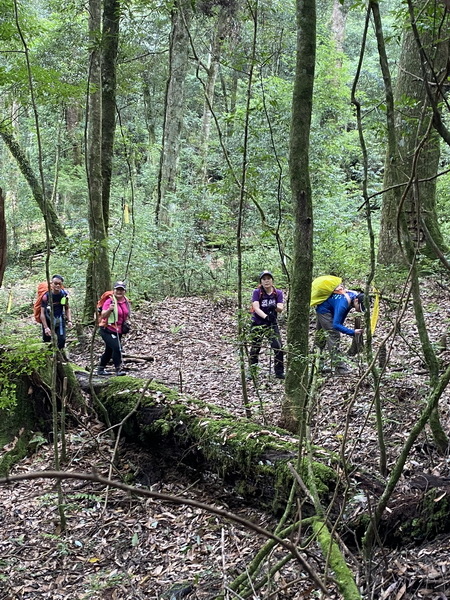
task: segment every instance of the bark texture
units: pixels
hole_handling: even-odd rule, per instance
[[[119,0],[104,0],[102,43],[103,52],[102,59],[102,182],[102,195],[103,215],[106,232],[108,231],[109,223],[109,212],[112,172],[116,117],[116,68],[119,36],[120,4]]]
[[[291,431],[297,431],[299,423],[305,422],[308,381],[308,345],[311,283],[312,277],[312,250],[313,228],[312,199],[309,166],[310,131],[315,68],[316,38],[316,7],[315,0],[297,0],[297,45],[296,74],[294,84],[290,141],[290,178],[295,221],[292,277],[290,295],[296,300],[290,304],[287,333],[288,353],[288,367],[286,381],[286,393],[283,405],[281,425]]]
[[[201,161],[200,177],[203,181],[208,182],[208,150],[211,127],[212,113],[214,102],[214,94],[217,76],[219,72],[220,61],[223,43],[229,37],[234,16],[235,5],[221,6],[217,18],[217,22],[211,42],[210,51],[206,68],[206,79],[203,83],[204,94],[205,98],[203,110],[201,134],[199,149]]]
[[[102,77],[101,51],[97,39],[98,33],[101,29],[101,0],[90,0],[89,21],[89,30],[91,41],[91,48],[89,82],[90,86],[88,118],[87,161],[87,167],[89,194],[89,223],[91,250],[89,257],[86,279],[85,316],[86,321],[92,319],[97,301],[104,291],[110,289],[111,281],[108,251],[108,238],[103,207],[102,156]]]
[[[155,215],[156,223],[168,225],[170,221],[168,204],[170,200],[170,195],[174,194],[176,190],[180,140],[183,123],[184,88],[188,67],[190,44],[188,30],[192,14],[192,7],[189,0],[177,0],[172,11],[172,27],[170,41],[169,74],[167,83],[164,116],[162,144]]]
[[[0,286],[2,285],[4,273],[6,267],[7,253],[7,236],[5,216],[5,200],[2,189],[0,187]]]
[[[427,230],[433,241],[442,252],[445,248],[438,224],[436,208],[436,175],[438,171],[440,152],[440,139],[435,130],[430,128],[432,113],[428,102],[425,81],[425,76],[433,90],[437,92],[435,75],[445,68],[448,60],[448,40],[437,42],[440,37],[439,19],[436,19],[434,28],[427,22],[418,25],[422,45],[430,62],[429,66],[423,64],[413,32],[410,26],[404,32],[394,97],[395,109],[395,131],[397,138],[398,160],[397,165],[393,165],[389,155],[386,160],[384,186],[388,191],[383,196],[382,215],[378,259],[383,264],[403,263],[403,256],[398,244],[399,210],[398,193],[388,189],[394,185],[407,183],[410,179],[418,182],[410,186],[403,199],[401,208],[406,218],[407,227],[413,241],[429,256],[435,256],[434,248],[425,234]],[[418,11],[425,3],[420,0],[413,3]],[[406,192],[406,184],[400,191]]]

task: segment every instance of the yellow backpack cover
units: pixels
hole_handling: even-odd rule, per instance
[[[342,283],[342,279],[338,277],[330,275],[326,275],[315,278],[312,282],[311,289],[311,295],[310,306],[316,306],[320,304],[326,300],[332,294],[336,287]]]

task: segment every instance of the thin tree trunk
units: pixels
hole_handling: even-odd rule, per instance
[[[369,5],[367,12],[359,64],[352,89],[352,102],[356,108],[359,137],[363,158],[364,176],[362,184],[363,195],[365,202],[366,219],[370,244],[370,271],[367,278],[365,292],[368,299],[376,269],[375,238],[373,227],[370,202],[368,198],[368,154],[363,132],[363,126],[361,110],[361,106],[356,97],[356,88],[362,67],[369,24],[372,11]],[[380,472],[384,477],[387,473],[387,456],[384,432],[384,425],[380,392],[380,375],[373,359],[372,336],[370,316],[370,304],[368,301],[366,313],[366,324],[367,348],[366,353],[367,361],[371,368],[374,386],[374,401],[379,451],[379,460]],[[375,23],[375,30],[379,46],[379,51],[382,56],[383,72],[387,65],[383,43],[384,39],[379,14],[376,10],[372,17]]]
[[[297,47],[296,70],[294,85],[290,141],[290,176],[295,219],[293,265],[290,294],[295,300],[290,303],[287,334],[288,350],[288,365],[286,381],[286,394],[283,402],[281,422],[284,427],[292,431],[297,431],[299,425],[302,430],[306,422],[306,409],[308,394],[308,350],[310,299],[310,294],[312,275],[312,243],[313,225],[312,202],[309,168],[310,129],[314,83],[316,44],[316,7],[315,0],[297,0]]]
[[[200,144],[201,166],[201,179],[206,182],[208,178],[208,166],[207,157],[211,126],[212,110],[214,103],[214,93],[216,81],[219,69],[219,64],[223,42],[227,35],[227,27],[229,23],[229,7],[221,7],[218,17],[216,29],[214,33],[209,56],[209,63],[207,67],[207,78],[204,91],[205,97],[203,111]]]
[[[238,305],[242,314],[243,310],[242,290],[243,286],[242,251],[243,229],[245,206],[245,193],[247,177],[248,161],[248,146],[249,136],[250,108],[252,93],[254,66],[255,67],[258,24],[257,3],[252,9],[253,26],[252,49],[250,60],[250,66],[247,85],[246,101],[245,122],[243,139],[242,173],[240,183],[238,218],[236,237],[237,265],[238,287]],[[243,343],[239,346],[241,384],[243,397],[244,410],[247,417],[251,418],[251,410],[248,397],[245,375],[245,355]],[[238,336],[240,340],[244,339],[244,330],[245,326],[242,319],[238,320]]]
[[[346,15],[344,7],[342,3],[337,0],[333,0],[333,10],[332,15],[331,26],[333,37],[335,41],[336,48],[339,52],[343,52],[345,35]],[[341,66],[341,62],[339,59],[339,66]]]
[[[73,165],[78,166],[82,166],[82,152],[81,141],[78,133],[78,129],[80,121],[80,108],[78,104],[72,104],[65,108],[65,113],[66,133],[71,146],[71,152],[67,150],[64,154],[66,156],[71,160]]]
[[[104,217],[102,198],[102,98],[101,51],[97,41],[98,35],[101,30],[101,0],[89,0],[89,31],[92,44],[91,48],[89,81],[90,87],[88,113],[88,129],[87,150],[86,154],[89,195],[89,224],[91,249],[86,278],[85,321],[92,319],[97,301],[103,292],[109,289],[111,284],[108,250],[108,240]]]
[[[169,74],[167,83],[160,165],[158,180],[157,199],[155,211],[155,220],[157,224],[169,225],[170,221],[168,202],[176,190],[180,140],[183,123],[184,103],[184,86],[188,68],[190,42],[188,32],[188,28],[191,20],[192,10],[190,0],[177,0],[172,11],[172,28],[170,42]]]
[[[120,5],[119,0],[104,0],[102,47],[103,51],[102,62],[102,166],[102,198],[104,225],[107,232],[109,225],[109,212],[113,157],[116,117],[116,67],[119,37]]]
[[[151,148],[156,144],[155,121],[155,112],[153,98],[155,92],[153,88],[151,88],[153,79],[151,72],[144,72],[142,79],[143,98],[144,108],[144,114],[148,135],[149,150],[148,157],[149,162],[152,162],[152,155]]]
[[[7,236],[5,216],[5,200],[2,189],[0,187],[0,286],[2,285],[4,273],[6,267],[7,253]]]

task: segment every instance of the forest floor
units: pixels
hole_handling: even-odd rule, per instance
[[[37,479],[0,488],[0,600],[19,600],[45,598],[78,600],[91,599],[212,600],[222,592],[227,599],[243,597],[228,589],[231,583],[248,565],[264,541],[249,530],[195,508],[165,504],[79,481],[66,481],[62,484],[68,523],[65,533],[60,530],[54,483]],[[124,338],[124,355],[151,357],[155,360],[126,359],[126,371],[137,377],[154,379],[187,394],[224,408],[239,418],[244,418],[236,330],[236,309],[230,301],[215,302],[200,298],[167,298],[159,303],[144,303],[133,313],[131,333]],[[311,435],[314,444],[344,454],[354,466],[354,472],[381,481],[372,384],[362,377],[366,366],[362,356],[349,359],[352,371],[348,377],[323,376],[312,412]],[[356,547],[345,554],[365,599],[396,600],[421,598],[444,600],[450,597],[450,537],[444,530],[439,536],[416,545],[377,549],[368,565]],[[389,470],[391,469],[427,398],[427,371],[423,362],[412,305],[401,318],[401,329],[388,346],[388,362],[380,389]],[[113,445],[101,421],[90,412],[72,410],[72,424],[67,432],[68,470],[109,474]],[[176,471],[164,474],[152,490],[177,495],[183,495],[224,508],[271,530],[277,525],[274,517],[245,505],[218,482],[208,486]],[[437,453],[428,429],[423,432],[411,450],[394,499],[398,506],[416,493],[413,483],[421,475],[449,482],[449,457]],[[262,350],[257,384],[247,383],[253,420],[264,426],[276,425],[280,417],[284,383],[274,378],[270,350]],[[245,596],[257,600],[289,600],[321,597],[292,560],[269,579],[269,583]],[[432,284],[423,285],[423,298],[430,339],[436,347],[447,334],[450,320],[449,290]],[[36,453],[13,468],[13,474],[53,468],[53,446],[43,440]],[[140,462],[150,460],[138,448],[122,444],[118,469],[122,477],[134,478]],[[396,303],[383,301],[373,343],[375,352],[391,328],[396,315]],[[81,350],[72,332],[69,336],[70,361],[91,369],[88,352]],[[368,497],[360,490],[347,504],[347,517],[368,510]],[[314,543],[304,550],[309,564],[322,575],[325,563]],[[439,403],[443,429],[450,432],[450,391],[445,391]],[[279,550],[271,552],[260,572],[267,575],[282,556]],[[331,574],[326,583],[330,598],[341,599]],[[439,355],[443,368],[450,362],[450,350],[442,349]],[[101,341],[95,341],[95,363],[101,352]],[[344,348],[349,345],[348,338],[341,340]],[[285,328],[281,323],[282,337],[286,341]],[[436,502],[444,499],[446,487]],[[314,324],[311,320],[311,347]]]

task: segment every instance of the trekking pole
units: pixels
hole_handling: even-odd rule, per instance
[[[272,356],[273,352],[271,347],[269,347],[269,377],[271,376],[272,358]]]
[[[120,336],[118,329],[118,325],[116,325],[117,336],[119,348],[121,359],[121,367],[123,367],[123,351]]]
[[[123,365],[123,353],[120,335],[119,333],[118,318],[118,304],[116,299],[114,295],[113,297],[114,307],[114,311],[115,317],[117,312],[117,317],[115,325],[116,327],[116,331],[118,343],[121,359],[121,368]]]

